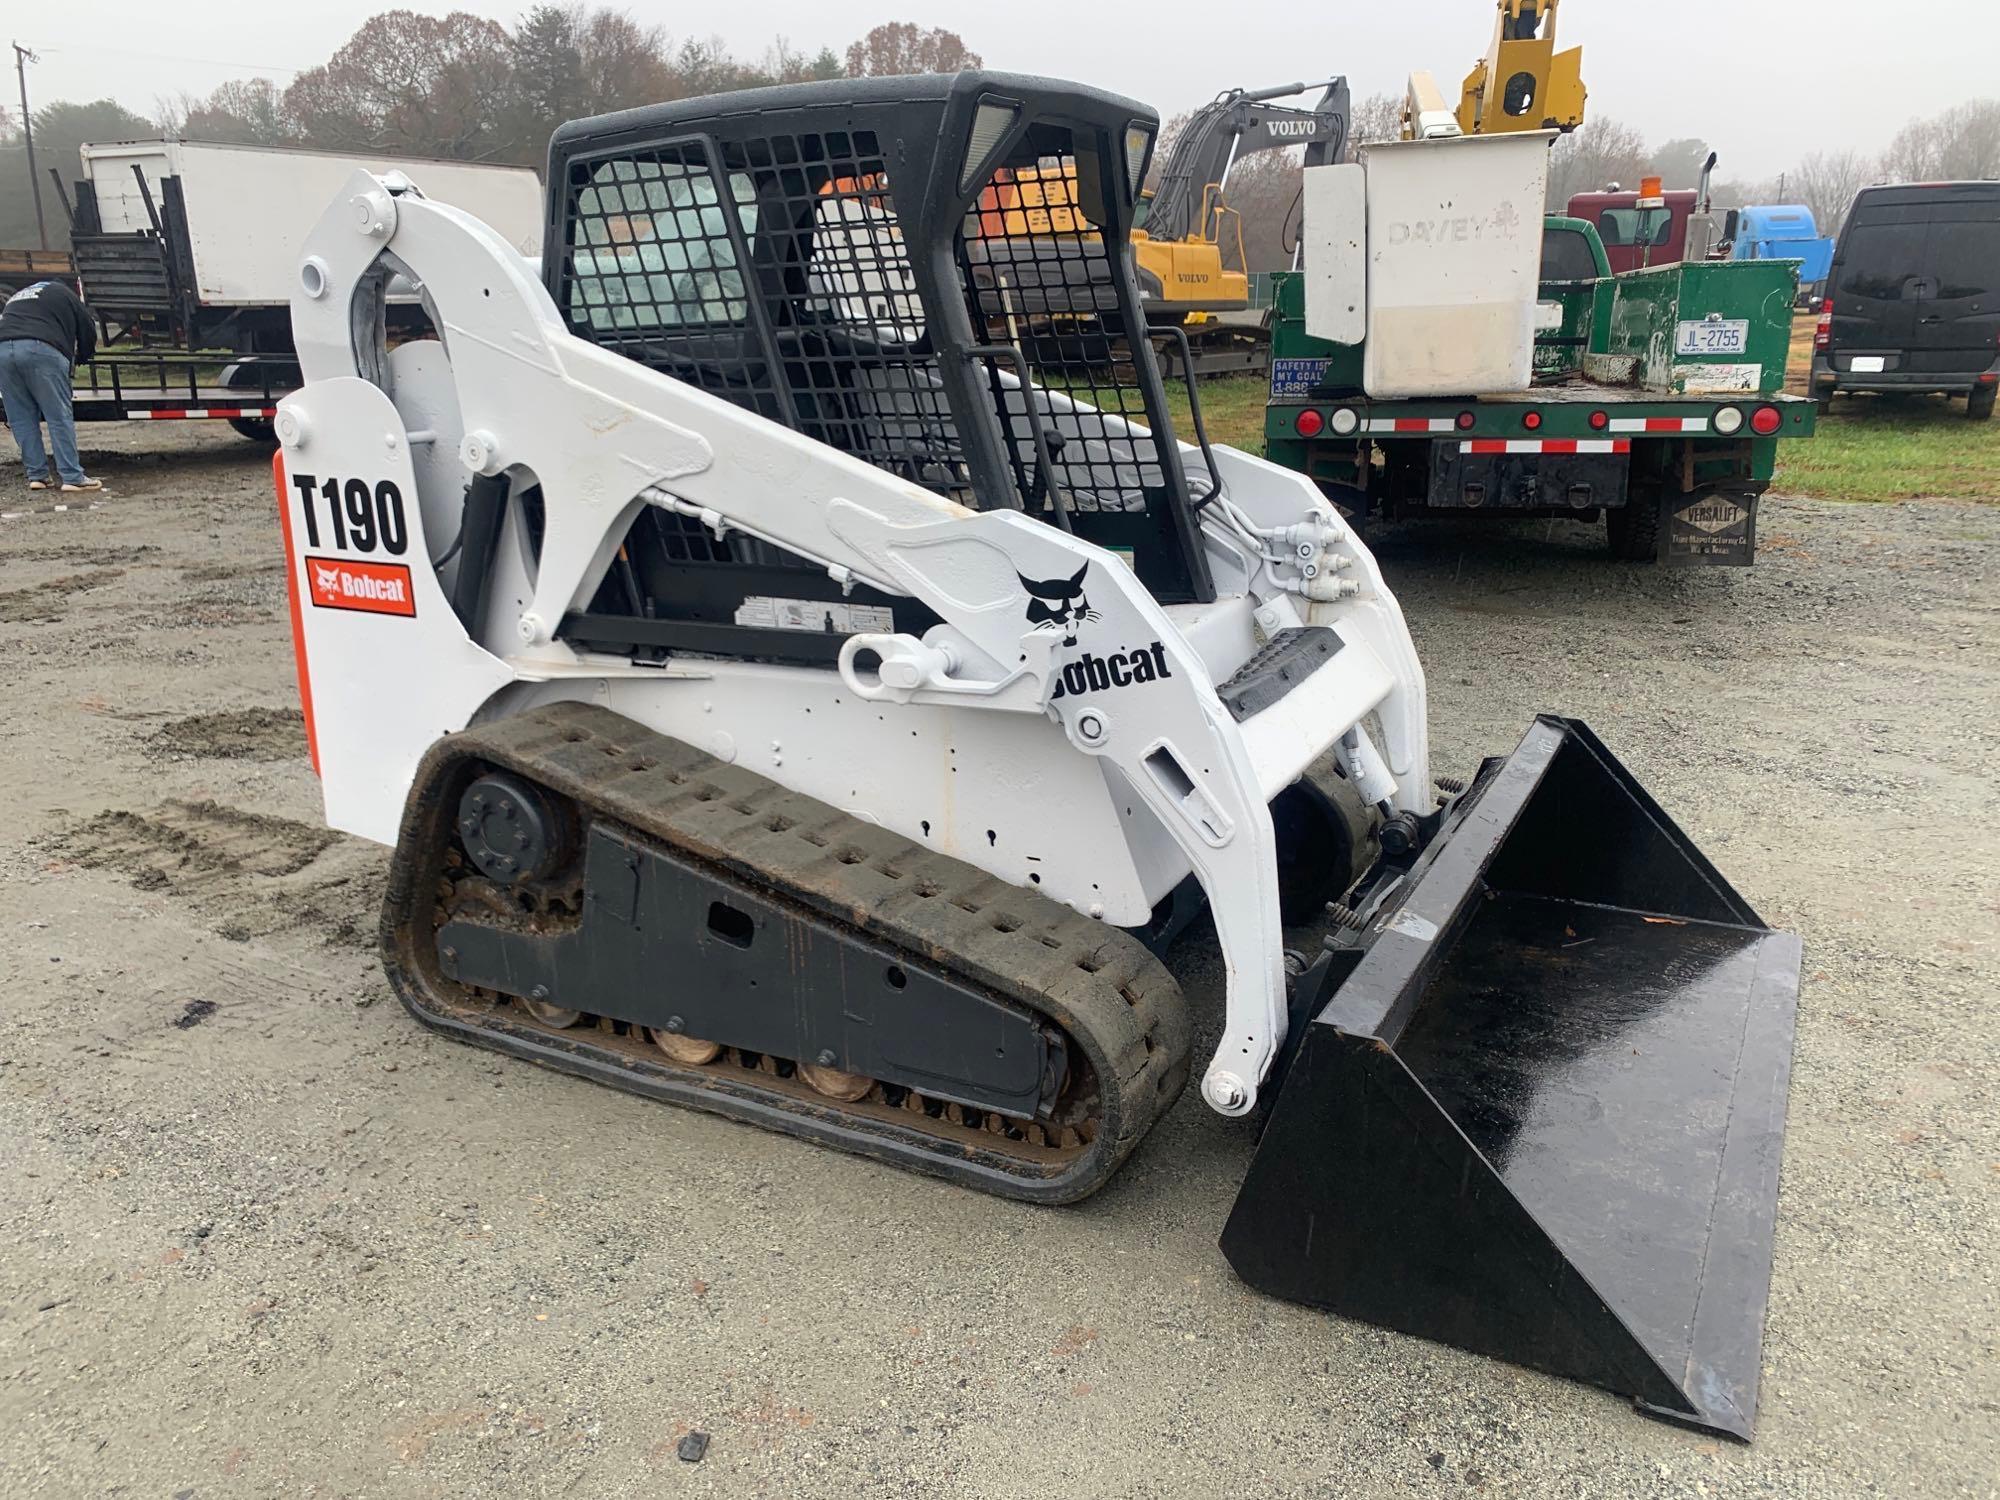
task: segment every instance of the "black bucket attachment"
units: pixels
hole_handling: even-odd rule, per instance
[[[1438,836],[1355,945],[1327,952],[1305,978],[1314,1008],[1220,1243],[1238,1276],[1264,1292],[1622,1392],[1658,1416],[1747,1440],[1754,1421],[1801,953],[1797,938],[1768,928],[1582,723],[1547,717],[1453,809]]]

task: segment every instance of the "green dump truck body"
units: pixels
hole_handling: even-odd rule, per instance
[[[1685,395],[1774,395],[1784,388],[1799,261],[1690,262],[1630,272],[1600,283],[1596,293],[1605,303],[1604,328],[1584,358],[1583,375],[1598,383]]]
[[[1747,565],[1754,558],[1756,503],[1772,477],[1779,441],[1813,432],[1815,405],[1782,395],[1797,269],[1790,261],[1679,264],[1611,277],[1593,227],[1551,216],[1544,234],[1581,235],[1569,248],[1590,254],[1571,266],[1598,273],[1543,280],[1533,385],[1526,390],[1473,397],[1375,400],[1362,391],[1362,346],[1333,344],[1306,334],[1303,277],[1287,272],[1276,277],[1267,457],[1309,475],[1351,513],[1387,519],[1432,515],[1604,518],[1613,550],[1622,557],[1692,564]]]

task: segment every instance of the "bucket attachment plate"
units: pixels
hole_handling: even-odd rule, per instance
[[[1469,794],[1353,951],[1329,953],[1307,978],[1335,991],[1307,1027],[1221,1243],[1238,1275],[1265,1292],[1612,1389],[1654,1414],[1747,1440],[1754,1421],[1801,953],[1796,937],[1767,928],[1582,723],[1541,717],[1513,754]]]

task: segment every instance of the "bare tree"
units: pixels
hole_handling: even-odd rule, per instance
[[[1689,190],[1697,188],[1710,149],[1708,143],[1698,138],[1676,138],[1650,151],[1646,166],[1648,174],[1659,175],[1666,190]],[[1637,187],[1636,183],[1627,182],[1626,186]]]
[[[823,46],[810,55],[792,46],[788,38],[781,35],[776,37],[757,62],[747,70],[753,82],[762,85],[833,79],[846,76],[844,63],[831,47]]]
[[[1897,134],[1883,158],[1882,166],[1889,179],[1903,181],[2000,178],[2000,99],[1972,101],[1947,110],[1929,120],[1913,121]]]
[[[1857,151],[1848,150],[1839,152],[1813,153],[1804,158],[1790,176],[1786,186],[1791,195],[1811,209],[1819,234],[1831,236],[1838,233],[1856,194],[1876,177],[1876,165]]]
[[[163,139],[177,139],[182,137],[186,119],[201,103],[200,97],[187,89],[171,94],[155,94],[152,114],[153,124]]]
[[[1909,181],[1937,176],[1936,164],[1942,156],[1942,135],[1936,121],[1911,121],[1895,137],[1884,155],[1882,164],[1886,175],[1894,180]]]
[[[1298,234],[1296,215],[1303,184],[1303,153],[1297,148],[1254,155],[1238,162],[1230,173],[1226,205],[1229,212],[1221,217],[1218,228],[1225,268],[1252,271],[1282,269],[1291,265],[1290,240]],[[1239,264],[1237,238],[1240,231],[1242,256]]]
[[[185,139],[229,144],[280,145],[292,142],[296,138],[284,114],[281,93],[270,78],[226,81],[203,100],[181,95],[184,105],[175,133]]]
[[[750,81],[745,67],[734,58],[722,37],[712,35],[703,39],[691,38],[683,40],[673,55],[670,65],[677,91],[672,97],[696,96],[723,92],[742,87]]]
[[[1362,98],[1352,106],[1349,134],[1350,148],[1399,140],[1401,136],[1404,101],[1397,95],[1381,92]]]
[[[846,49],[846,75],[854,77],[953,72],[982,65],[981,57],[969,49],[959,35],[943,28],[922,29],[910,21],[880,24]]]
[[[1649,159],[1644,139],[1638,131],[1607,116],[1598,115],[1576,131],[1558,137],[1552,146],[1547,201],[1551,208],[1560,209],[1574,194],[1601,190],[1614,181],[1627,189],[1636,188]]]
[[[1794,201],[1796,195],[1796,182],[1788,175],[1782,178],[1718,180],[1712,184],[1713,203],[1721,209]]]

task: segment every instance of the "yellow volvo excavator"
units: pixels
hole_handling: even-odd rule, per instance
[[[1201,329],[1203,344],[1217,345],[1214,315],[1245,310],[1250,306],[1248,269],[1239,217],[1226,195],[1232,171],[1244,157],[1264,151],[1304,145],[1306,166],[1338,162],[1344,155],[1351,116],[1350,91],[1344,76],[1313,83],[1294,83],[1254,91],[1230,90],[1195,112],[1175,138],[1131,246],[1150,322]],[[1316,89],[1323,91],[1310,111],[1273,102]],[[1268,334],[1247,328],[1241,331],[1264,357],[1268,355]],[[1254,355],[1244,364],[1259,367],[1263,361]]]

